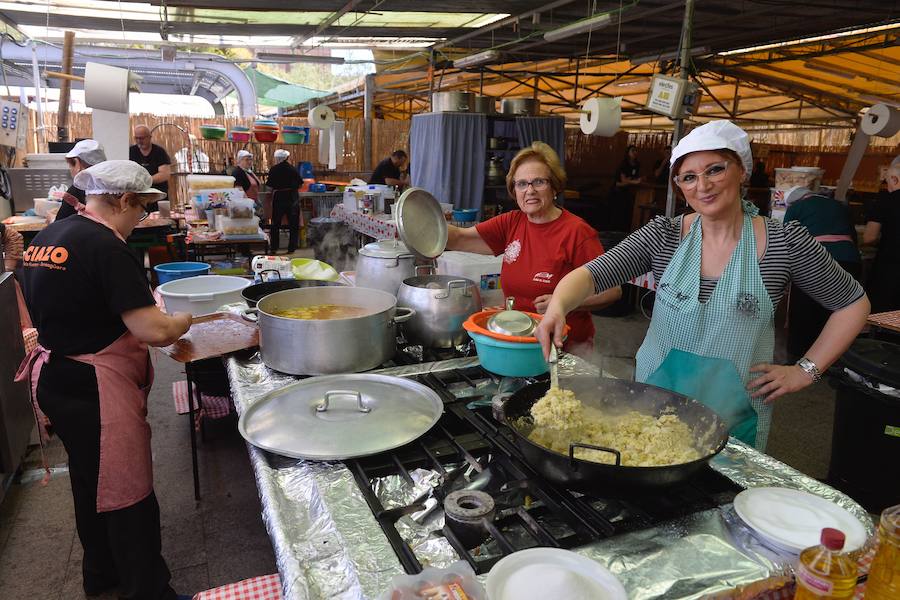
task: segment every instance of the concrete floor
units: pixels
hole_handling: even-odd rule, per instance
[[[199,447],[202,500],[198,506],[193,500],[187,416],[175,415],[171,397],[171,382],[184,378],[181,365],[157,354],[156,381],[150,399],[156,491],[161,505],[163,553],[173,574],[173,585],[178,593],[193,593],[230,582],[276,572],[272,550],[260,514],[259,502],[244,443],[237,432],[233,418],[211,423],[206,442]],[[48,448],[48,463],[62,468],[45,488],[39,484],[40,455],[35,449],[30,452],[23,478],[11,486],[0,507],[0,598],[62,600],[82,598],[80,566],[81,548],[76,534],[64,451],[57,440]],[[770,454],[819,479],[826,475],[829,455],[834,394],[827,384],[821,383],[777,402],[769,447]],[[604,369],[619,376],[630,377],[634,367],[633,358],[649,323],[640,313],[620,318],[596,317],[598,360],[602,360]]]

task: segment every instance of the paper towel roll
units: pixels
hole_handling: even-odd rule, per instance
[[[621,122],[621,98],[592,98],[586,101],[582,107],[583,112],[580,117],[580,125],[583,134],[610,137],[616,134],[620,128]]]
[[[890,137],[896,134],[900,129],[900,110],[882,103],[871,106],[861,121],[861,130],[865,133],[871,136]]]
[[[319,105],[310,110],[307,118],[310,126],[322,130],[331,128],[335,121],[335,115],[332,109],[326,105]]]
[[[98,63],[87,62],[85,73],[85,105],[91,108],[120,113],[129,113],[129,87],[130,81],[129,70]]]

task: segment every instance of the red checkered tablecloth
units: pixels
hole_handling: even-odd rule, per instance
[[[271,574],[241,581],[201,592],[194,596],[194,600],[282,600],[280,576],[276,574]]]
[[[895,331],[900,331],[900,310],[892,311],[873,314],[869,315],[867,321],[869,324]]]
[[[346,212],[342,204],[338,204],[331,210],[330,217],[342,220],[348,224],[356,231],[376,239],[392,239],[397,237],[396,227],[394,221],[388,221],[388,217],[382,214],[376,215],[368,215],[358,212]]]

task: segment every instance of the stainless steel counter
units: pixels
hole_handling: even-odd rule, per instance
[[[395,575],[403,574],[402,567],[362,496],[349,470],[341,463],[298,461],[274,456],[247,445],[261,500],[262,516],[272,541],[286,600],[377,599]],[[651,528],[599,541],[575,550],[601,563],[620,578],[633,600],[697,598],[764,578],[790,572],[790,558],[762,545],[740,522],[729,505]],[[732,438],[723,452],[714,459],[711,467],[743,487],[780,486],[810,491],[846,507],[865,524],[870,538],[874,530],[867,512],[849,497]],[[259,399],[298,380],[268,369],[255,357],[249,360],[227,359],[227,370],[238,415]],[[410,545],[436,566],[444,566],[459,559],[444,538],[434,533],[443,525],[441,521],[418,525],[410,520],[398,523]],[[393,497],[413,497],[435,483],[432,471],[417,470],[415,491],[397,478],[383,478],[379,492],[386,506]],[[385,374],[405,376],[477,365],[477,358],[464,358],[374,371]],[[569,354],[560,361],[560,377],[598,373],[595,367]]]

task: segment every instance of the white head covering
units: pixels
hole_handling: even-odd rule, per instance
[[[807,188],[802,186],[795,186],[792,187],[784,193],[784,198],[785,206],[789,206],[798,201],[814,193]]]
[[[274,152],[274,159],[276,163],[281,162],[287,159],[290,155],[288,151],[283,149],[279,149]]]
[[[253,154],[251,152],[242,149],[238,151],[236,157],[237,161],[239,161],[244,158],[247,157],[253,158]]]
[[[74,186],[84,190],[86,195],[111,194],[122,194],[126,192],[132,192],[144,195],[154,195],[154,201],[162,199],[166,194],[152,187],[152,178],[146,169],[137,163],[127,160],[109,160],[87,168],[75,175]]]
[[[103,148],[101,144],[95,140],[91,139],[86,139],[77,142],[73,148],[66,154],[66,158],[79,158],[89,166],[97,164],[106,160],[106,156]]]
[[[707,123],[692,130],[688,135],[681,139],[673,149],[670,159],[670,168],[681,157],[694,152],[726,149],[734,151],[740,157],[746,176],[752,172],[752,156],[749,137],[746,132],[726,119]]]

